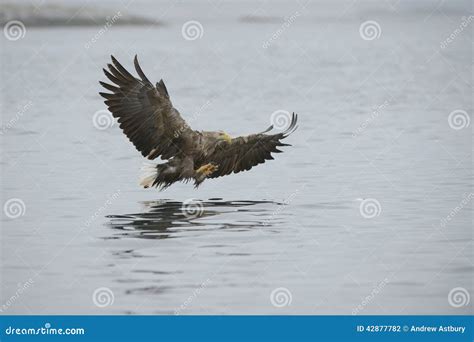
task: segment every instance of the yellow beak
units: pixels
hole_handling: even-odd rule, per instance
[[[223,134],[222,132],[222,135],[223,139],[229,143],[231,143],[232,139],[232,137],[228,134],[224,132]]]

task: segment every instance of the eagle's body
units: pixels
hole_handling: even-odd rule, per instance
[[[160,157],[168,162],[161,164],[148,166],[147,173],[141,181],[141,186],[148,187],[155,186],[163,189],[175,182],[193,180],[197,187],[207,178],[214,178],[251,169],[254,166],[272,158],[271,153],[282,152],[276,147],[288,145],[280,142],[296,129],[297,116],[293,114],[289,127],[283,132],[272,134],[265,134],[273,128],[272,126],[262,133],[234,138],[223,132],[209,132],[192,130],[171,103],[169,95],[163,80],[153,86],[143,73],[135,56],[135,67],[140,79],[134,77],[112,56],[113,65],[108,63],[110,72],[104,69],[104,73],[115,85],[99,82],[112,93],[99,93],[106,99],[105,103],[114,117],[118,119],[121,128],[142,155],[151,160]]]

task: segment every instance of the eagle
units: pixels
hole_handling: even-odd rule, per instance
[[[292,146],[281,142],[297,129],[297,114],[293,113],[287,129],[273,134],[268,133],[273,129],[273,125],[259,133],[245,136],[233,137],[223,131],[198,131],[191,128],[172,104],[168,91],[163,80],[153,85],[145,75],[139,64],[137,55],[134,59],[134,65],[139,78],[135,77],[122,66],[115,57],[111,56],[112,63],[107,64],[109,70],[103,69],[105,75],[112,83],[99,82],[108,92],[99,92],[112,115],[117,119],[123,132],[143,156],[151,161],[159,157],[166,163],[146,165],[140,183],[144,188],[155,187],[162,190],[179,181],[193,181],[196,188],[205,180],[248,170],[257,165],[273,159],[272,154],[283,152],[277,147]]]

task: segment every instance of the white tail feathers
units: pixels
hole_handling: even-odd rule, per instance
[[[144,188],[148,188],[152,186],[158,175],[158,169],[156,164],[144,163],[141,169],[142,173],[140,180],[140,185],[144,187]]]

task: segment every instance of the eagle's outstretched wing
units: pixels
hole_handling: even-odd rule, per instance
[[[272,129],[272,126],[264,132],[241,137],[234,138],[229,142],[220,142],[216,147],[213,153],[209,156],[208,160],[218,165],[218,169],[208,177],[213,178],[224,176],[233,173],[249,170],[253,167],[268,160],[274,159],[270,153],[278,153],[282,152],[276,147],[283,146],[290,146],[280,141],[296,130],[297,114],[293,113],[290,125],[284,132],[269,135],[265,133]]]
[[[147,78],[141,69],[136,55],[134,61],[135,69],[141,79],[136,78],[125,69],[115,58],[111,56],[113,64],[108,64],[109,72],[104,68],[104,73],[114,86],[100,81],[101,85],[113,93],[99,93],[106,99],[105,103],[114,117],[118,118],[120,127],[129,139],[143,156],[149,159],[154,159],[160,156],[164,159],[168,159],[179,153],[184,139],[195,134],[180,115],[178,111],[173,107],[163,80],[157,83],[155,87]]]

